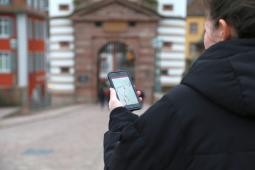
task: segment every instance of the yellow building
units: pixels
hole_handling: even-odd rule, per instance
[[[188,3],[187,11],[186,26],[186,41],[185,45],[186,49],[185,51],[186,55],[186,59],[188,67],[192,61],[198,57],[201,52],[201,49],[198,49],[199,45],[201,46],[203,41],[204,30],[205,16],[204,8],[202,4],[201,0],[189,0]]]

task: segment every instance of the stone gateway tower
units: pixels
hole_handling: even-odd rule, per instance
[[[78,102],[93,102],[97,100],[98,93],[98,89],[105,84],[107,71],[127,70],[132,74],[137,88],[144,90],[146,95],[145,100],[147,102],[153,102],[153,96],[155,73],[155,51],[152,42],[157,33],[158,22],[160,18],[155,11],[150,8],[139,1],[113,0],[94,1],[78,1],[79,5],[70,17],[73,21],[75,44],[75,94]]]

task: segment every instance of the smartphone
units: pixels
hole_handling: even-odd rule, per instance
[[[125,107],[129,110],[131,111],[138,110],[142,108],[142,104],[139,102],[139,98],[136,93],[133,82],[132,81],[130,75],[127,71],[119,71],[115,72],[112,72],[108,73],[108,77],[107,75],[111,87],[115,89],[118,98],[123,105]]]

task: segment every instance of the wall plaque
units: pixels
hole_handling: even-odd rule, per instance
[[[112,21],[110,22],[105,22],[104,25],[104,31],[109,32],[123,32],[127,31],[128,27],[128,23],[127,22],[119,21]]]
[[[78,82],[82,84],[86,84],[89,80],[89,79],[88,75],[80,75],[78,78]]]

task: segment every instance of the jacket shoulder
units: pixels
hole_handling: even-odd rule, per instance
[[[190,103],[191,99],[194,99],[194,96],[198,94],[192,91],[193,90],[188,87],[184,85],[178,85],[171,90],[167,93],[159,100],[148,109],[145,113],[141,115],[139,119],[136,123],[138,129],[143,129],[146,124],[153,124],[158,125],[155,127],[160,127],[161,125],[168,124],[173,120],[178,122],[182,120],[182,118],[183,114],[188,113],[186,108],[193,107]],[[151,129],[147,131],[151,133]],[[152,126],[147,126],[148,129]],[[180,122],[180,124],[178,126],[182,124]]]
[[[199,110],[203,108],[204,107],[210,107],[212,106],[212,102],[207,98],[201,94],[190,87],[182,84],[180,85],[179,85],[170,90],[165,96],[170,103],[172,103],[172,104],[176,111],[176,113],[181,114],[180,116],[184,116],[183,113],[184,114],[189,114],[185,116],[191,116],[190,114],[196,112],[196,110]]]
[[[185,85],[181,84],[180,84],[169,91],[165,96],[170,102],[177,106],[178,106],[178,103],[182,103],[182,104],[195,98],[200,99],[205,99],[199,93],[195,91],[191,88]]]

